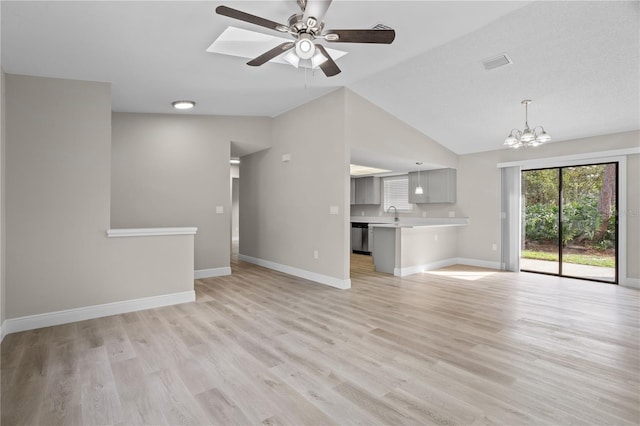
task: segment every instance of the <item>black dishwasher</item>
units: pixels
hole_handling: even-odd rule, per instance
[[[356,222],[351,222],[351,248],[353,253],[363,254],[370,255],[369,240],[368,223]]]

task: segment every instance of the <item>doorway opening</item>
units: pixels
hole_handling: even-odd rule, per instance
[[[239,228],[239,179],[240,175],[239,164],[239,159],[232,159],[232,163],[230,169],[230,175],[231,215],[231,261],[237,261],[239,251],[239,239],[240,235]]]
[[[618,280],[618,162],[605,163],[527,170],[521,172],[522,203],[521,208],[522,230],[520,264],[521,271],[547,274],[617,284]]]

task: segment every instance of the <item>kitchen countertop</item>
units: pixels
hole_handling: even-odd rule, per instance
[[[469,218],[460,217],[454,218],[422,218],[416,217],[406,218],[402,218],[397,222],[395,222],[393,217],[351,217],[351,222],[362,223],[368,223],[369,227],[390,228],[405,228],[428,227],[464,226],[469,224]]]

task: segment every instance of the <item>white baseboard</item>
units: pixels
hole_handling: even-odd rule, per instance
[[[271,269],[291,275],[340,289],[347,289],[351,288],[351,280],[349,279],[343,280],[328,276],[277,263],[245,255],[240,254],[238,259],[244,261]]]
[[[224,276],[231,275],[231,267],[218,267],[220,268],[215,268],[199,270],[194,270],[194,279],[201,279],[213,277]]]
[[[488,261],[475,259],[465,258],[457,258],[457,264],[486,268],[500,270],[501,268],[501,263],[499,262]]]
[[[7,334],[51,326],[97,318],[131,312],[167,306],[195,301],[195,291],[191,290],[183,292],[161,295],[104,304],[46,313],[10,319],[6,319],[2,327],[3,333]]]
[[[402,268],[394,268],[394,275],[402,277],[414,274],[437,269],[458,264],[500,270],[500,263],[475,259],[463,258],[451,258],[433,262],[426,264]]]
[[[633,278],[627,277],[619,283],[621,284],[619,285],[626,287],[638,289],[640,289],[640,279],[636,278]]]

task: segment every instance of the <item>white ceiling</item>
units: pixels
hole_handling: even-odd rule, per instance
[[[282,34],[215,14],[215,9],[220,3],[282,23],[299,8],[294,0],[197,2],[191,1],[119,1],[42,2],[2,0],[2,68],[8,73],[111,82],[114,111],[173,113],[169,103],[177,99],[194,99],[198,104],[193,114],[274,116],[340,87],[347,87],[459,154],[499,149],[510,128],[523,128],[524,111],[520,101],[530,97],[529,125],[543,125],[556,141],[640,129],[640,77],[639,2],[495,1],[334,1],[325,17],[326,28],[369,28],[380,22],[397,30],[396,39],[392,45],[336,44],[332,46],[349,53],[336,61],[343,73],[329,79],[321,73],[272,62],[256,68],[245,65],[246,59],[206,52],[207,47],[230,25],[278,36]],[[479,61],[505,52],[514,60],[512,65],[486,72]]]

